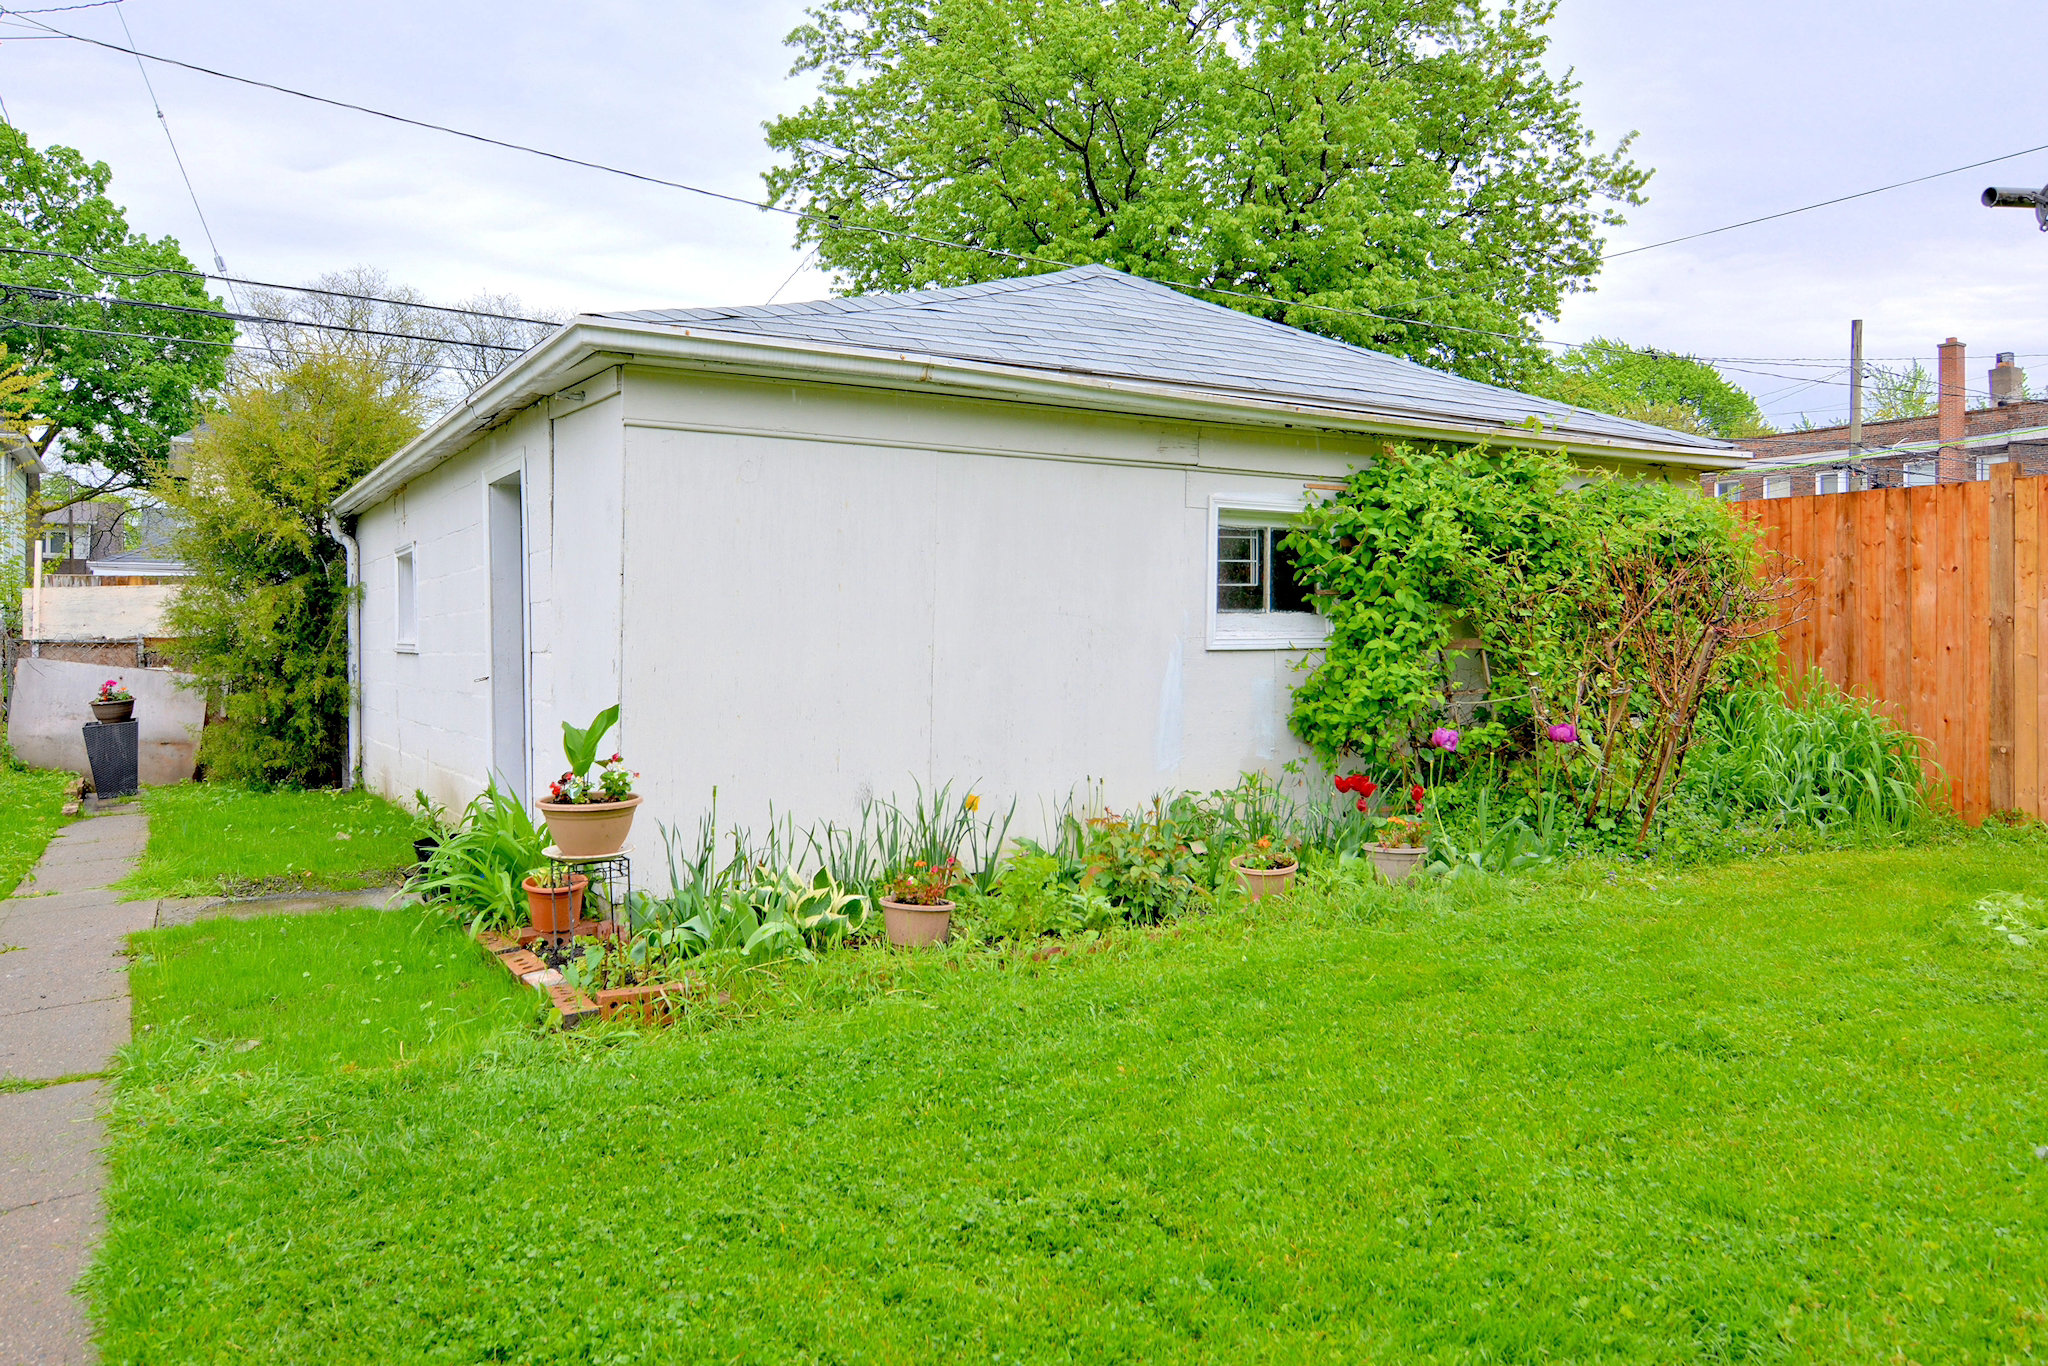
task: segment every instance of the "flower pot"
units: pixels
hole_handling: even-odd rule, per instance
[[[621,801],[604,803],[537,803],[549,828],[551,839],[561,855],[567,858],[591,858],[617,855],[626,844],[641,796],[636,794]]]
[[[529,876],[521,884],[528,897],[531,923],[537,935],[554,938],[571,935],[579,919],[588,878],[581,874],[572,874],[565,886],[555,886],[537,882]]]
[[[135,701],[131,698],[117,701],[92,701],[90,705],[96,720],[100,723],[105,724],[124,722],[131,719]]]
[[[1399,884],[1409,878],[1422,861],[1426,853],[1426,847],[1412,846],[1392,846],[1375,844],[1366,846],[1367,852],[1378,872],[1391,884]]]
[[[881,898],[888,941],[898,947],[924,947],[943,943],[948,936],[954,903],[944,902],[928,905],[904,903]]]
[[[1237,876],[1240,885],[1254,902],[1268,895],[1280,894],[1287,891],[1298,869],[1298,863],[1289,863],[1283,866],[1269,869],[1258,869],[1244,866],[1241,861],[1245,856],[1241,855],[1231,860],[1231,865]]]

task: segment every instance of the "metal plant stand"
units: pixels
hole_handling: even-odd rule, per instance
[[[552,844],[542,852],[548,866],[548,886],[568,886],[573,875],[580,874],[588,879],[581,920],[585,922],[600,922],[618,919],[631,895],[632,885],[630,856],[632,849],[630,845],[609,856],[566,856]]]

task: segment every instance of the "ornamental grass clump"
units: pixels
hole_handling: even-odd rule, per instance
[[[1921,740],[1897,726],[1872,704],[1840,689],[1815,670],[1790,699],[1774,684],[1755,685],[1714,700],[1703,708],[1684,779],[1686,796],[1711,809],[1756,815],[1781,823],[1831,824],[1845,822],[1902,828],[1929,813],[1929,790]]]

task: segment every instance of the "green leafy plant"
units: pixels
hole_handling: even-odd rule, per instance
[[[632,795],[632,779],[637,776],[623,767],[623,757],[616,753],[602,760],[597,756],[604,737],[618,721],[621,708],[616,703],[599,713],[588,727],[579,728],[566,721],[562,723],[564,755],[569,768],[550,784],[548,801],[556,803],[573,804],[592,804],[622,801]]]
[[[1068,935],[1107,928],[1124,920],[1124,913],[1098,887],[1077,885],[1059,858],[1035,846],[1027,846],[1005,862],[991,891],[973,891],[965,899],[966,909],[984,931],[999,939],[1028,940],[1050,935]]]
[[[523,924],[528,911],[520,883],[531,869],[544,866],[543,852],[547,844],[546,828],[537,826],[526,806],[499,788],[494,780],[465,810],[462,819],[431,854],[414,889],[427,898],[447,898],[467,920],[471,934]]]

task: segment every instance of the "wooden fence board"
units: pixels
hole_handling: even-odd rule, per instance
[[[2017,764],[2014,752],[2016,725],[2015,633],[2016,519],[2014,480],[2016,466],[2006,463],[1993,467],[1986,491],[1988,535],[1982,542],[1985,646],[1981,666],[1984,685],[1987,769],[1987,805],[1993,811],[2017,810]]]
[[[1965,504],[1963,548],[1967,575],[1966,620],[1968,637],[1966,686],[1954,703],[1963,727],[1960,743],[1966,766],[1962,812],[1969,820],[1981,820],[1990,809],[1990,787],[1989,628],[1990,618],[1988,534],[1970,535],[1971,529],[1988,530],[1990,517],[1989,485],[1981,482],[1958,486]]]
[[[1894,721],[1910,729],[1913,685],[1912,543],[1911,504],[1908,490],[1884,490],[1881,499],[1884,512],[1882,534],[1885,559],[1886,589],[1883,619],[1883,671],[1876,695]]]
[[[1931,779],[1939,772],[1939,709],[1938,592],[1940,551],[1938,489],[1917,488],[1906,491],[1911,514],[1912,556],[1912,669],[1913,693],[1908,728],[1928,742],[1927,769]]]
[[[2033,480],[2015,480],[2013,492],[2014,579],[2013,594],[2013,750],[2015,791],[2013,809],[2032,812],[2040,809],[2039,634],[2040,484]]]

